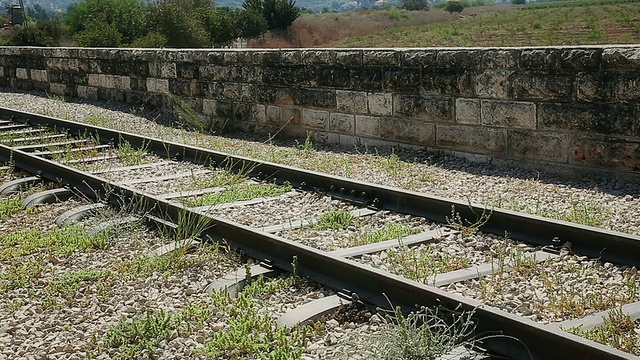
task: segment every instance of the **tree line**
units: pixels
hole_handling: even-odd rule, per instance
[[[228,45],[236,39],[256,37],[268,31],[287,28],[300,14],[294,0],[245,0],[241,8],[215,7],[214,0],[82,0],[69,6],[61,21],[47,20],[32,21],[29,26],[11,30],[5,45],[54,46],[71,43],[80,46],[92,47],[191,48],[204,48]]]

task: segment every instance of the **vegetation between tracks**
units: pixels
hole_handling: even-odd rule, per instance
[[[604,324],[598,325],[592,328],[583,330],[580,325],[566,330],[572,333],[589,339],[618,349],[640,357],[640,343],[638,335],[640,334],[640,319],[632,319],[630,315],[623,312],[621,308],[617,308],[610,311],[604,319]]]

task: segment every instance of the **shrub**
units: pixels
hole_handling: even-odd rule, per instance
[[[426,0],[403,0],[402,4],[402,8],[408,10],[428,10],[428,4]]]
[[[167,40],[165,36],[159,33],[155,32],[149,32],[148,34],[133,41],[130,45],[130,47],[137,48],[161,48],[166,46]]]
[[[512,5],[513,4],[522,5],[526,4],[526,0],[511,0]]]
[[[52,21],[41,21],[36,26],[24,27],[17,29],[13,29],[13,32],[6,45],[15,46],[58,46],[66,31],[65,27],[60,23]]]
[[[458,12],[458,13],[463,11],[464,9],[464,5],[461,1],[453,0],[449,0],[451,1],[447,1],[443,9],[448,12],[451,13]]]
[[[104,21],[97,21],[87,25],[86,28],[75,36],[78,45],[88,47],[120,47],[122,43],[122,35],[113,24],[109,24]]]
[[[262,14],[266,21],[269,30],[288,28],[300,15],[300,10],[295,5],[295,1],[291,0],[245,0],[242,6],[245,10],[253,10]]]

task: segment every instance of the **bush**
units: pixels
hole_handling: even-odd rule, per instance
[[[463,11],[465,6],[464,5],[461,1],[453,0],[449,0],[451,1],[447,1],[443,9],[448,12],[451,13],[458,12],[458,13]]]
[[[66,24],[69,25],[69,30],[71,34],[78,34],[79,38],[88,39],[92,42],[97,41],[101,35],[92,33],[97,31],[96,24],[106,25],[109,29],[104,29],[109,33],[104,36],[107,43],[95,45],[97,46],[112,46],[115,42],[116,37],[115,32],[120,33],[120,38],[119,42],[129,43],[133,41],[144,33],[142,30],[144,4],[142,0],[82,0],[69,6],[65,19]]]
[[[245,0],[242,6],[245,10],[252,10],[262,14],[267,23],[269,30],[288,28],[300,15],[300,10],[295,5],[295,1],[291,0]]]
[[[522,5],[526,4],[526,0],[511,0],[512,5],[513,4]]]
[[[12,29],[13,33],[5,45],[14,46],[59,46],[60,41],[67,31],[63,25],[57,22],[51,21],[42,21],[33,26]]]
[[[428,4],[426,0],[403,0],[402,4],[402,8],[408,10],[428,10]]]
[[[166,46],[167,40],[165,36],[159,33],[155,32],[149,32],[148,34],[133,41],[129,46],[135,48],[161,48]]]
[[[235,26],[238,31],[238,36],[244,38],[250,38],[258,36],[264,34],[268,29],[268,24],[266,20],[261,13],[255,10],[251,9],[245,10],[237,10],[235,18]]]
[[[84,30],[76,34],[75,38],[78,44],[78,45],[86,47],[120,47],[122,43],[122,34],[119,32],[114,24],[109,24],[103,21],[97,21],[87,25]]]

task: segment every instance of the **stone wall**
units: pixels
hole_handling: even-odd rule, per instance
[[[222,123],[246,129],[273,133],[282,128],[290,135],[303,136],[310,130],[318,140],[346,144],[401,144],[459,152],[524,163],[542,163],[606,169],[640,174],[640,46],[596,46],[588,47],[428,49],[312,49],[290,50],[164,50],[0,47],[0,86],[29,90],[34,89],[67,96],[115,101],[172,109],[186,104],[214,127]]]

